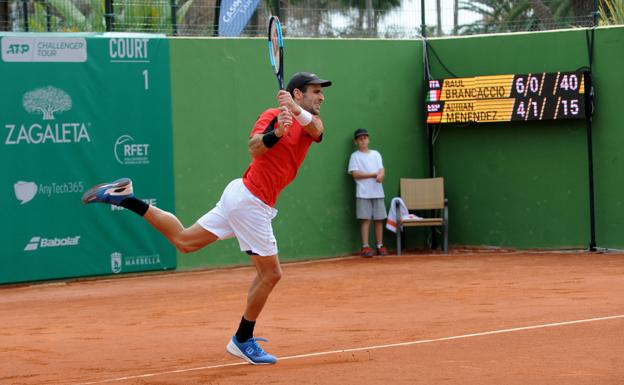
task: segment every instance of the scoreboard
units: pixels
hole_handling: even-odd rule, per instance
[[[481,122],[501,122],[539,120],[582,119],[586,118],[586,91],[590,72],[578,71],[573,72],[535,73],[519,75],[515,74],[507,75],[481,76],[466,78],[454,78],[428,81],[429,90],[426,99],[427,111],[427,124],[433,124]]]

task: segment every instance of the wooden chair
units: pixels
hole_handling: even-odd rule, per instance
[[[404,228],[409,227],[443,227],[443,252],[448,255],[448,200],[444,195],[444,180],[441,178],[413,179],[404,178],[400,179],[400,196],[409,211],[421,211],[427,214],[433,210],[435,217],[427,217],[422,219],[418,219],[401,221],[400,208],[399,203],[392,209],[396,210],[397,226],[397,255],[401,255],[401,234]]]

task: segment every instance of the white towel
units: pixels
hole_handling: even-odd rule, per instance
[[[398,203],[400,213],[401,221],[408,220],[413,220],[424,219],[416,215],[410,213],[402,199],[398,197],[392,199],[388,216],[386,226],[387,229],[395,233],[397,232],[396,219],[396,206]]]

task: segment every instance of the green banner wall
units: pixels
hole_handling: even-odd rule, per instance
[[[426,176],[425,140],[419,127],[423,115],[418,106],[422,92],[422,49],[418,41],[285,39],[285,69],[287,79],[296,71],[312,71],[334,82],[333,86],[325,89],[325,103],[320,107],[326,130],[322,143],[312,145],[295,181],[283,191],[276,206],[279,212],[273,224],[281,259],[286,260],[345,255],[360,250],[359,225],[355,218],[355,192],[353,179],[347,174],[348,159],[355,147],[352,140],[353,130],[364,126],[371,132],[371,147],[381,151],[386,167],[385,189],[387,202],[398,193],[398,178]],[[248,135],[255,120],[264,109],[276,105],[277,86],[268,59],[265,39],[173,39],[171,43],[176,197],[176,209],[183,223],[188,226],[213,207],[229,181],[242,176],[250,161],[247,146]],[[181,268],[249,263],[249,258],[240,251],[236,240],[226,240],[209,246],[198,252],[179,256],[178,263]],[[394,237],[387,233],[387,242],[394,243]],[[415,231],[412,240],[416,241],[420,232]]]
[[[442,125],[436,146],[437,174],[445,177],[450,204],[450,243],[462,245],[486,245],[519,248],[588,248],[590,240],[588,163],[586,121],[552,121],[450,125]],[[620,232],[624,225],[624,179],[620,174],[624,167],[624,160],[621,155],[624,144],[621,91],[624,87],[624,79],[621,75],[621,64],[624,60],[624,27],[598,28],[595,32],[593,79],[596,92],[593,125],[593,141],[597,246],[605,248],[624,248],[624,240]],[[577,30],[441,39],[432,39],[431,44],[445,66],[458,76],[573,71],[589,65],[588,30]],[[451,77],[432,55],[432,76],[437,77]]]
[[[427,177],[427,153],[423,96],[422,41],[335,40],[286,39],[286,75],[300,69],[313,70],[335,82],[327,91],[322,113],[328,131],[323,143],[312,147],[296,181],[280,196],[275,228],[282,259],[300,259],[351,254],[359,248],[359,233],[353,210],[353,183],[344,170],[353,147],[350,134],[360,125],[371,130],[371,146],[383,154],[388,177],[384,183],[387,204],[398,192],[399,177]],[[586,248],[589,243],[589,217],[586,130],[585,121],[545,122],[443,126],[435,146],[436,175],[445,177],[447,194],[450,200],[450,243],[456,245],[525,248]],[[264,107],[274,103],[275,82],[268,68],[264,43],[259,40],[175,39],[171,41],[177,210],[187,226],[215,204],[228,181],[243,174],[249,160],[245,144],[251,124]],[[616,173],[624,167],[620,154],[624,139],[619,93],[624,85],[618,68],[623,59],[624,27],[596,29],[594,75],[597,93],[594,126],[594,157],[597,246],[622,249],[624,244],[618,230],[624,226],[624,180]],[[589,64],[585,30],[434,39],[430,42],[446,66],[459,76],[467,76],[575,70]],[[193,254],[178,256],[181,268],[247,263],[247,257],[239,252],[236,242],[227,240]],[[425,230],[411,228],[409,247],[423,247]],[[450,77],[432,54],[430,58],[433,77]],[[385,232],[386,243],[393,247],[394,234]]]
[[[0,144],[0,161],[3,166],[0,183],[2,189],[0,235],[4,250],[0,254],[0,283],[150,270],[175,268],[175,250],[139,217],[107,205],[81,205],[81,195],[90,185],[123,177],[131,177],[144,198],[157,205],[173,210],[170,84],[168,42],[165,38],[143,35],[45,34],[1,34],[2,58],[0,68],[3,80],[0,93],[2,140]]]
[[[0,73],[5,74],[0,99],[1,159],[5,168],[1,177],[2,239],[6,247],[0,258],[0,283],[75,276],[169,268],[176,266],[175,250],[137,215],[103,205],[82,206],[79,201],[83,190],[93,183],[131,176],[138,196],[177,214],[187,227],[215,205],[228,182],[242,175],[250,160],[246,145],[250,128],[260,112],[276,104],[276,83],[269,67],[265,39],[160,39],[156,37],[82,34],[43,35],[85,40],[86,51],[81,51],[80,40],[68,40],[58,48],[65,52],[50,58],[54,44],[13,40],[23,35],[3,34]],[[398,178],[427,176],[427,149],[424,123],[422,41],[286,39],[286,77],[299,70],[313,71],[335,83],[325,91],[326,101],[321,110],[327,130],[322,144],[313,144],[296,180],[280,195],[274,227],[282,260],[338,256],[354,253],[359,249],[359,228],[354,216],[354,184],[346,171],[354,129],[365,126],[371,133],[371,147],[382,152],[386,169],[386,204],[398,193]],[[436,174],[445,178],[450,205],[450,244],[524,248],[583,248],[589,244],[589,221],[586,128],[583,121],[543,122],[444,126],[435,145]],[[624,168],[621,102],[624,27],[596,29],[593,76],[596,87],[596,111],[594,121],[594,158],[597,243],[599,247],[624,248],[620,230],[624,224],[624,181],[617,173]],[[444,65],[459,76],[467,76],[575,70],[588,64],[585,29],[553,32],[435,39],[430,42]],[[177,256],[177,265],[183,269],[249,263],[235,240],[227,240],[191,254]],[[425,230],[412,229],[408,246],[423,247]],[[432,76],[439,78],[450,76],[434,56],[430,56]],[[62,105],[59,110],[36,108],[36,101],[50,97]],[[386,243],[393,246],[394,236],[386,231]],[[43,50],[35,57],[31,48]]]

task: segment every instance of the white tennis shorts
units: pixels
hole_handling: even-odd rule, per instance
[[[268,256],[277,255],[278,249],[272,226],[272,220],[277,214],[277,210],[267,205],[249,191],[243,183],[242,179],[235,179],[226,187],[219,201],[214,208],[197,220],[198,224],[215,235],[221,240],[237,237],[241,251],[250,251],[261,256]]]

